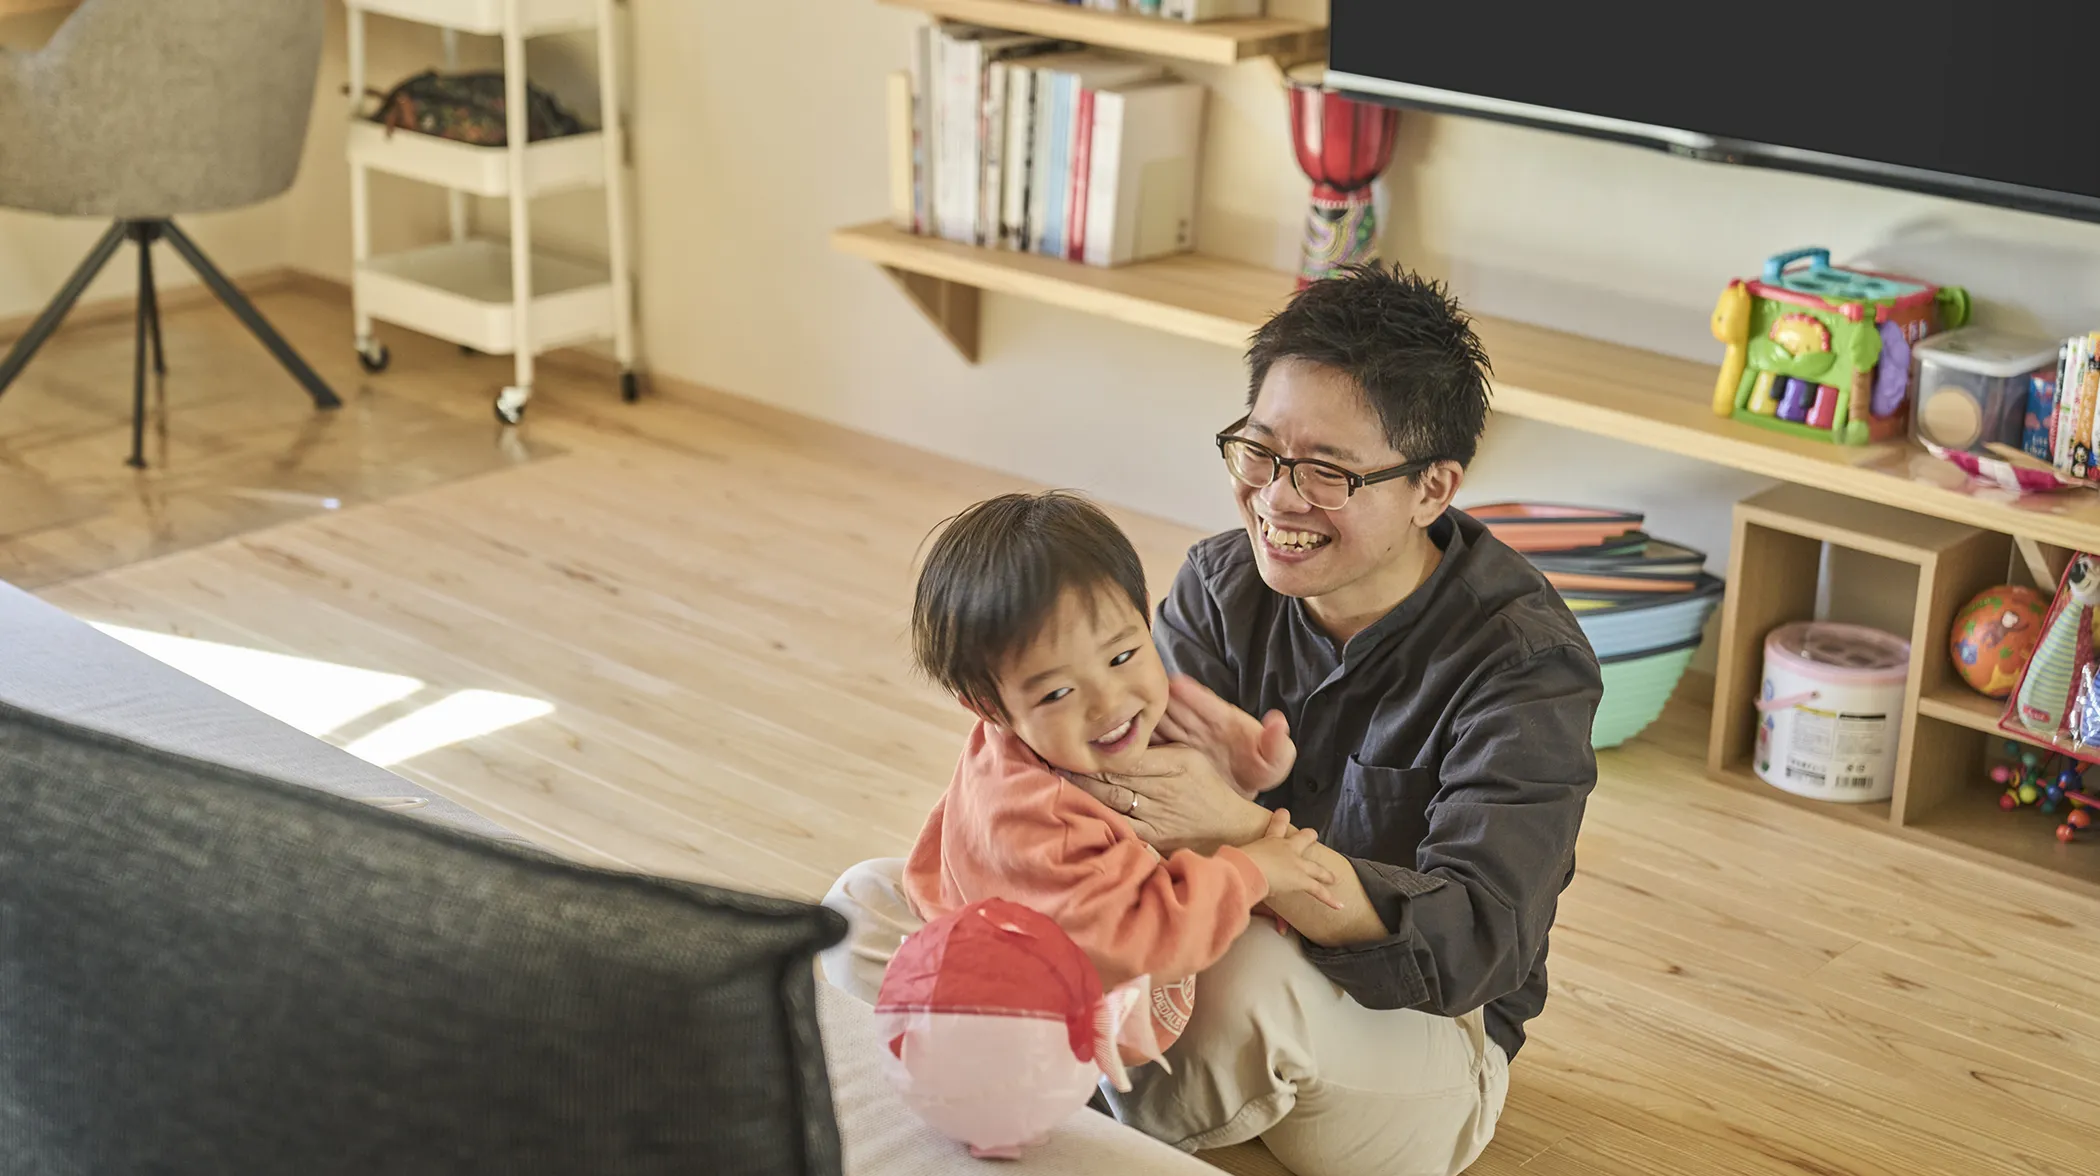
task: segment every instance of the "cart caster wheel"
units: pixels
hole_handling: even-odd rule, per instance
[[[639,400],[640,394],[637,374],[632,371],[623,371],[620,377],[620,388],[622,400],[627,403],[633,403]]]
[[[365,372],[375,374],[384,371],[390,364],[390,352],[384,344],[376,341],[366,341],[358,344],[356,349],[360,366]]]
[[[496,418],[504,424],[514,426],[521,422],[530,397],[530,389],[515,386],[508,386],[503,389],[495,399],[493,407]]]

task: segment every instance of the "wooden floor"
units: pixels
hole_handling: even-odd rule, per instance
[[[527,428],[554,456],[44,587],[46,597],[82,616],[551,701],[552,715],[406,761],[398,770],[581,859],[814,897],[851,861],[902,850],[952,767],[964,716],[905,672],[902,641],[912,554],[931,524],[1010,480],[725,400],[661,398],[625,409],[594,379],[550,375]],[[1539,1175],[2100,1173],[2100,905],[1699,778],[1703,715],[1682,706],[1635,744],[1604,755],[1574,883],[1553,936],[1553,997],[1515,1068],[1508,1114],[1478,1173]],[[488,365],[397,338],[387,402],[466,418],[487,411]],[[346,313],[328,299],[289,294],[264,301],[300,344],[345,359]],[[1124,514],[1159,588],[1193,535],[1175,526]],[[61,347],[114,350],[129,341],[89,335]],[[12,566],[37,576],[32,552]]]
[[[339,410],[317,414],[304,390],[236,320],[198,287],[176,291],[164,317],[167,376],[149,383],[144,472],[124,463],[131,447],[134,324],[129,303],[78,309],[60,338],[38,354],[0,398],[0,579],[31,587],[130,563],[340,507],[353,506],[524,462],[556,450],[545,442],[497,427],[487,399],[509,374],[509,361],[486,357],[466,362],[452,349],[410,340],[398,366],[382,379],[366,377],[353,359],[348,323],[294,333],[297,345],[344,402]],[[286,328],[339,318],[340,298],[331,288],[278,279],[259,292],[266,316],[286,317]]]

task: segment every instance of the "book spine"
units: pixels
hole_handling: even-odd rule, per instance
[[[912,61],[913,111],[913,233],[924,234],[932,232],[931,163],[932,133],[932,25],[921,25],[915,30]]]
[[[1071,194],[1068,203],[1067,260],[1084,260],[1093,138],[1093,118],[1097,95],[1095,90],[1087,89],[1080,92],[1075,112],[1074,159]]]
[[[1048,224],[1050,176],[1053,170],[1053,144],[1056,74],[1047,68],[1035,71],[1034,100],[1034,130],[1031,154],[1025,250],[1041,254],[1045,248]]]
[[[1006,165],[1002,185],[999,240],[1000,248],[1016,250],[1024,247],[1026,210],[1033,134],[1032,114],[1034,70],[1018,63],[1008,74],[1006,149]]]
[[[957,162],[954,129],[954,59],[960,55],[960,46],[947,33],[937,31],[934,40],[934,66],[936,71],[934,117],[935,148],[934,153],[934,235],[944,238],[952,236],[958,204],[952,176]]]
[[[1086,236],[1083,260],[1090,265],[1106,267],[1118,263],[1118,238],[1121,234],[1117,216],[1122,186],[1121,162],[1126,101],[1122,94],[1112,91],[1096,95],[1090,152],[1089,192]]]
[[[981,246],[996,244],[999,228],[1006,147],[1006,119],[1005,112],[1008,64],[1002,60],[989,64],[984,72],[980,137],[981,168],[976,243]]]
[[[2080,370],[2078,359],[2080,338],[2074,337],[2066,340],[2061,348],[2058,368],[2056,401],[2049,430],[2051,446],[2050,460],[2057,469],[2068,472],[2068,452],[2070,440],[2072,407],[2076,397]]]
[[[964,244],[975,244],[978,217],[982,136],[981,115],[984,58],[982,41],[971,40],[963,43],[962,66],[956,74],[957,95],[956,118],[958,165],[955,177],[959,202],[955,240]]]
[[[892,72],[887,79],[885,110],[887,118],[890,221],[900,230],[911,231],[915,222],[913,143],[914,104],[911,73],[901,70]]]
[[[2079,343],[2079,425],[2073,438],[2077,443],[2077,465],[2072,471],[2082,479],[2092,479],[2094,475],[2094,417],[2100,406],[2100,334],[2087,334]]]
[[[1043,253],[1049,256],[1062,257],[1065,249],[1066,203],[1069,194],[1072,96],[1078,82],[1075,75],[1059,72],[1055,77],[1050,171],[1047,180],[1048,193]]]

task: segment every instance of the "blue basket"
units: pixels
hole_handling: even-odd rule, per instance
[[[1674,645],[1600,660],[1604,690],[1593,725],[1591,742],[1594,749],[1614,748],[1641,733],[1660,716],[1700,644],[1698,636]]]
[[[1661,594],[1637,593],[1606,594],[1569,592],[1564,595],[1600,661],[1656,650],[1689,640],[1696,642],[1721,598],[1725,582],[1711,574],[1699,573],[1698,587],[1687,593]]]

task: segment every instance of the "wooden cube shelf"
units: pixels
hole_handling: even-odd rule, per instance
[[[1985,769],[1989,750],[2009,737],[1996,726],[2002,703],[1977,694],[1954,674],[1947,650],[1955,613],[1977,593],[1996,585],[2024,580],[2049,590],[2068,553],[1985,530],[1792,484],[1748,498],[1736,505],[1729,591],[1724,606],[1706,764],[1715,779],[2087,893],[2100,894],[2100,839],[2062,845],[2032,812],[2002,813]],[[1872,624],[1908,637],[1911,656],[1902,709],[1894,794],[1887,803],[1845,804],[1803,799],[1767,786],[1751,772],[1766,636],[1778,625],[1815,617],[1820,594],[1831,600],[1828,619]],[[1840,584],[1848,565],[1856,582]]]

